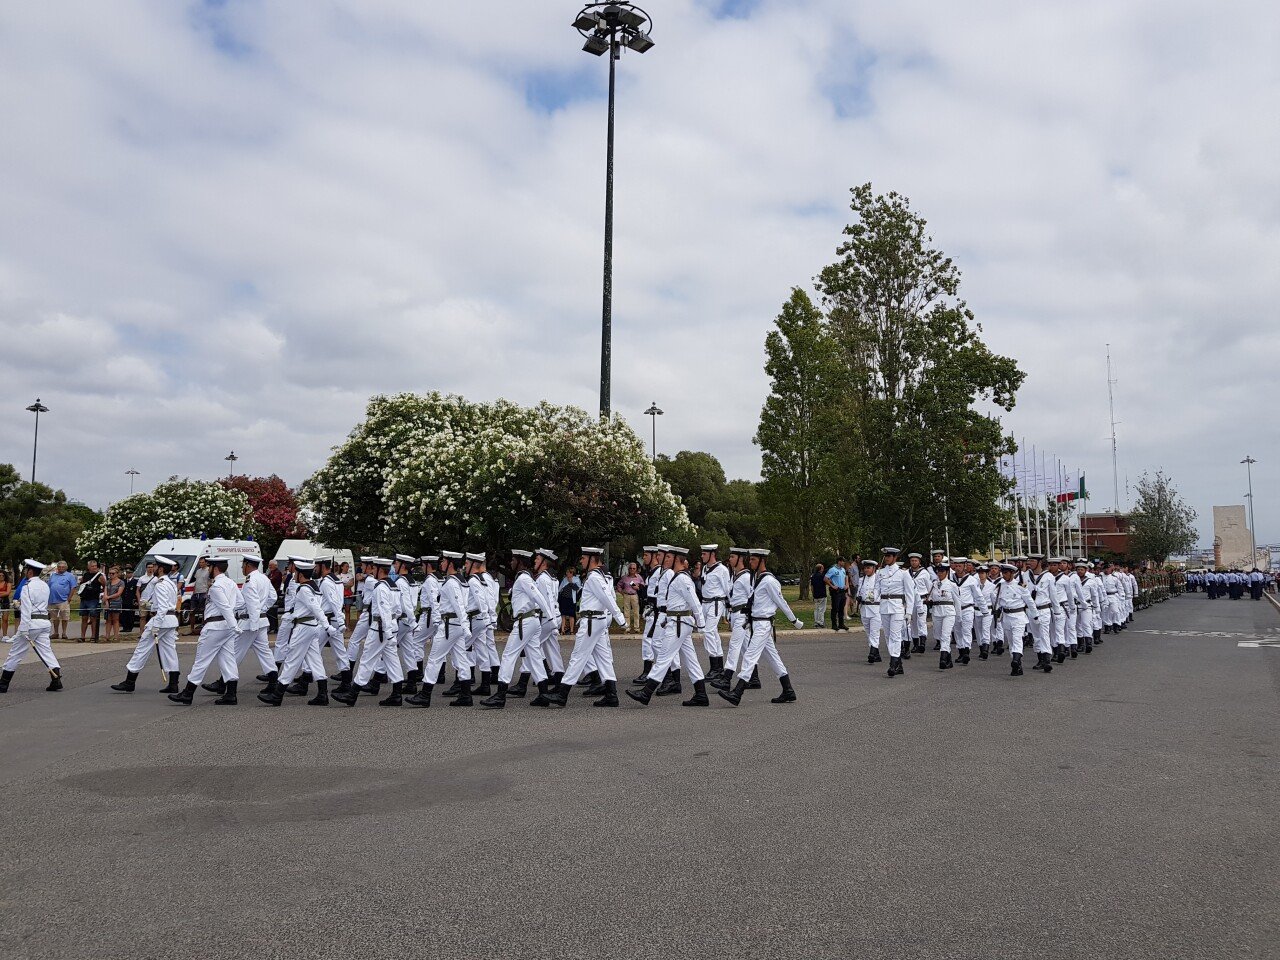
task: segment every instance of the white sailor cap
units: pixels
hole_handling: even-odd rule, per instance
[[[416,557],[404,554],[396,553],[394,556],[394,560],[412,565],[417,563],[419,561]]]
[[[474,562],[485,562],[487,556],[483,553],[467,552],[465,555],[466,560]]]
[[[520,549],[512,549],[510,552],[512,556],[516,556],[528,559],[532,559],[533,555],[531,551]]]
[[[603,556],[603,549],[598,547],[592,547],[584,546],[580,548],[580,555],[593,556]]]
[[[878,566],[877,561],[872,558],[867,558],[861,561],[861,567],[868,567],[866,566],[874,567]]]
[[[642,547],[642,553],[653,553],[658,551],[660,549],[655,545],[648,545]]]
[[[941,569],[949,569],[951,565],[950,561],[945,557],[944,557],[934,565]]]
[[[390,568],[393,562],[390,558],[378,557],[371,557],[368,562],[376,567],[385,568]]]
[[[294,555],[288,555],[286,559],[290,563],[296,564],[300,562],[313,562],[311,558]],[[368,561],[372,561],[372,558],[362,558]]]
[[[446,550],[442,550],[440,555],[443,560],[460,560],[464,558],[464,554],[460,552]]]
[[[164,555],[155,555],[153,559],[155,563],[162,564],[172,567],[177,566],[177,563],[174,559]]]
[[[1076,559],[1073,564],[1075,568],[1089,568],[1089,563],[1082,559]]]
[[[26,558],[24,562],[25,567],[42,571],[45,567],[47,565],[37,559]]]
[[[1048,561],[1050,563],[1066,563],[1069,561],[1064,557],[1058,556],[1056,557],[1050,557]]]
[[[374,557],[370,555],[363,555],[359,557],[359,562],[363,564],[371,563],[374,559]]]
[[[1044,558],[1044,554],[1038,553],[1034,553],[1032,554],[1028,554],[1025,559],[1030,560],[1043,561],[1045,557]]]
[[[882,554],[887,555],[897,555],[901,553],[899,547],[887,546],[882,548]],[[940,550],[935,552],[941,552]]]
[[[980,572],[990,571],[990,565],[986,563],[981,563],[976,566],[976,571]]]
[[[242,561],[251,563],[260,566],[263,561],[260,555],[250,553],[242,555]],[[163,562],[160,557],[156,557],[157,562]]]
[[[907,554],[908,559],[914,558],[919,559],[923,559],[922,553],[916,552],[912,552]]]
[[[755,556],[766,557],[770,556],[771,552],[769,549],[763,548],[750,548],[748,552],[750,556]]]
[[[963,563],[967,563],[972,562],[969,557],[961,556],[951,557],[951,562],[954,564]]]
[[[668,544],[661,543],[656,546],[655,552],[669,553],[673,548]]]
[[[424,555],[419,558],[419,562],[426,564],[435,564],[439,562],[440,557],[437,555]]]
[[[206,563],[210,565],[220,564],[225,566],[229,564],[230,559],[228,556],[218,555],[210,555],[205,557]]]
[[[689,548],[677,546],[673,546],[667,551],[679,556],[683,556],[687,557],[689,553]]]
[[[931,550],[931,555],[945,555],[945,548],[935,548]]]
[[[720,549],[718,544],[702,544],[699,549],[703,552],[716,552]]]
[[[323,564],[329,566],[333,566],[335,557],[326,555],[327,556],[318,556],[314,558],[314,564],[318,565]]]
[[[1024,555],[1016,555],[1009,558],[1009,561],[1014,562],[1019,562],[1026,561],[1028,558]]]
[[[1016,564],[1007,562],[999,564],[999,570],[1006,572],[1017,572]]]
[[[539,548],[534,552],[538,555],[548,560],[553,562],[558,560],[558,555],[548,548]]]
[[[730,547],[729,554],[744,556],[750,554],[750,548],[738,546]]]
[[[300,572],[309,573],[314,569],[314,562],[303,560],[299,560],[294,562],[295,569]]]

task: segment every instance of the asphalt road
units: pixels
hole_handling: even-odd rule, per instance
[[[1015,680],[996,660],[939,673],[935,656],[915,656],[900,679],[867,664],[859,635],[779,636],[801,701],[773,707],[769,682],[737,708],[683,709],[670,698],[606,712],[577,697],[564,712],[537,711],[518,701],[500,714],[446,708],[390,711],[363,697],[356,709],[260,706],[249,692],[237,709],[215,708],[205,693],[187,710],[165,701],[154,663],[133,697],[111,693],[127,655],[118,650],[74,658],[62,694],[45,694],[39,669],[25,666],[0,704],[0,816],[0,956],[7,958],[581,957],[1222,958],[1280,957],[1279,614],[1270,604],[1186,597],[1157,606],[1091,656]],[[637,649],[625,644],[618,659],[634,673]]]

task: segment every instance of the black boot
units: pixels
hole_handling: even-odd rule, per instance
[[[179,692],[179,671],[174,670],[167,673],[168,681],[167,686],[157,692],[164,694]]]
[[[618,707],[619,703],[617,691],[616,681],[604,681],[604,695],[593,703],[593,707]]]
[[[682,701],[682,705],[687,707],[704,706],[709,706],[709,700],[706,691],[706,679],[695,681],[694,686],[694,694],[690,699]]]
[[[779,679],[782,689],[780,695],[771,699],[771,703],[778,704],[796,702],[797,698],[794,689],[790,680],[789,675],[783,675]]]
[[[731,691],[719,690],[717,695],[735,707],[740,704],[743,694],[747,688],[746,682],[740,679]]]
[[[648,678],[639,690],[627,690],[626,694],[635,701],[647,706],[659,688],[658,682]]]
[[[1071,644],[1069,648],[1070,654],[1071,659],[1078,659],[1078,644]]]
[[[333,692],[333,695],[344,694],[351,689],[352,683],[352,669],[345,669],[339,672],[338,681],[338,685]]]
[[[552,672],[548,671],[548,676],[550,684],[550,691],[553,692],[561,683],[563,679],[564,673],[563,671]]]
[[[718,677],[708,680],[709,684],[714,688],[718,690],[727,690],[732,686],[734,677],[734,671],[725,669]]]
[[[220,676],[216,681],[209,683],[205,683],[201,684],[201,689],[211,693],[215,693],[220,695],[225,694],[226,688],[226,683]]]
[[[491,710],[504,709],[508,690],[508,684],[499,681],[495,692],[486,699],[481,701],[480,706],[482,709]]]
[[[301,675],[292,683],[283,689],[284,694],[291,696],[296,696],[300,697],[308,695],[309,689],[309,683],[305,675]]]
[[[375,672],[372,676],[369,683],[365,687],[363,691],[373,696],[377,696],[380,692],[381,687],[383,683],[388,682],[388,678],[386,672]]]
[[[55,692],[63,689],[61,668],[56,667],[49,670],[50,682],[46,688],[46,692]]]
[[[566,707],[572,687],[561,681],[561,682],[550,685],[546,696],[548,701],[546,705],[550,708],[555,709],[560,709]]]
[[[328,680],[316,680],[316,695],[308,701],[308,705],[317,706],[326,706],[329,704],[328,685]]]
[[[460,681],[460,689],[457,695],[451,702],[450,706],[457,707],[468,707],[473,705],[473,700],[471,690],[471,683],[468,681]]]
[[[497,683],[498,668],[490,668],[489,670],[480,670],[481,684],[473,692],[473,696],[489,697],[492,692],[492,685]]]
[[[1003,640],[997,640],[993,645],[993,652],[1000,657],[1005,651],[1005,645]]]
[[[517,683],[510,685],[507,691],[507,695],[513,698],[523,698],[527,696],[528,686],[530,678],[530,674],[526,672],[520,674]]]
[[[941,671],[951,667],[951,653],[945,650],[940,653],[939,668]]]
[[[900,646],[900,659],[910,659],[915,646],[914,642],[909,642]],[[877,647],[877,655],[876,662],[882,662],[882,658],[879,653]]]
[[[188,681],[182,691],[178,693],[168,695],[168,699],[176,703],[187,705],[192,705],[194,694],[197,688],[195,684]]]
[[[0,673],[0,693],[4,693],[8,690],[11,680],[14,675],[14,671],[10,670],[6,670]]]
[[[724,671],[724,656],[709,657],[710,674],[718,676]]]
[[[990,654],[990,646],[987,644],[980,644],[979,649],[979,659],[984,661],[988,659]]]
[[[434,685],[425,681],[425,678],[421,684],[419,693],[405,700],[406,705],[417,708],[429,708],[431,703],[432,694]]]
[[[584,697],[598,698],[604,695],[606,681],[602,681],[589,687],[582,691],[581,695]]]
[[[933,652],[939,652],[941,649],[941,644],[940,640],[935,640],[933,647]]]
[[[403,696],[411,696],[416,694],[418,689],[418,685],[421,680],[422,674],[417,668],[408,671],[402,689]]]
[[[111,689],[120,692],[127,692],[131,693],[135,691],[136,681],[139,675],[127,670],[125,679],[120,683],[111,685]]]
[[[897,676],[901,670],[901,657],[890,656],[889,665],[887,672],[887,676],[891,678]]]
[[[577,685],[584,687],[594,687],[602,682],[599,672],[597,670],[593,670],[581,677]]]
[[[390,707],[400,707],[403,703],[403,681],[397,681],[392,684],[392,688],[390,694],[385,698],[379,701],[379,706]]]
[[[682,689],[679,669],[671,669],[667,674],[657,691],[656,695],[660,697],[682,693]]]
[[[346,689],[340,689],[336,691],[331,695],[331,699],[349,707],[354,707],[361,692],[362,688],[353,682],[347,684]],[[424,688],[428,693],[429,698],[429,686],[424,683]]]
[[[635,678],[631,681],[632,685],[642,685],[647,681],[649,673],[653,666],[653,660],[644,660],[642,672]]]
[[[225,683],[223,695],[214,701],[214,705],[238,705],[237,693],[238,680],[225,681]]]
[[[747,683],[747,690],[757,689],[761,689],[762,687],[759,677],[759,670],[758,665],[752,669],[753,670],[750,678]]]
[[[1102,630],[1095,630],[1093,634],[1094,640],[1094,645],[1099,646],[1103,644],[1102,634]]]
[[[971,655],[970,648],[959,648],[957,654],[957,662],[961,665],[968,665],[971,661]]]
[[[549,694],[551,689],[551,682],[549,679],[538,682],[537,686],[538,694],[534,699],[530,701],[530,706],[547,708],[551,706],[551,702]]]
[[[1093,651],[1093,646],[1092,637],[1084,637],[1084,654],[1091,654]]]
[[[1042,662],[1041,669],[1046,674],[1050,673],[1053,669],[1052,664],[1052,657],[1047,653],[1042,653],[1038,656]]]
[[[456,675],[454,683],[447,688],[441,695],[445,697],[455,697],[461,692],[462,684],[461,673]]]
[[[867,663],[872,664],[878,662],[879,656],[878,648],[868,648]]]
[[[284,690],[278,680],[278,674],[276,678],[271,680],[265,688],[257,695],[257,699],[261,702],[268,705],[277,707],[281,706],[284,698]]]
[[[1022,676],[1024,672],[1022,665],[1022,654],[1012,654],[1011,665],[1011,676]]]

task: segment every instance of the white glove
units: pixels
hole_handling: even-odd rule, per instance
[[[794,625],[796,629],[803,629],[803,622],[800,618],[794,621]]]
[[[619,615],[614,617],[614,620],[617,625],[621,627],[625,627],[627,623],[625,615]]]

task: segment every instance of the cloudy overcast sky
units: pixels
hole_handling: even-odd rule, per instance
[[[98,508],[127,493],[131,466],[142,490],[172,474],[216,477],[234,448],[237,471],[303,480],[356,422],[370,393],[438,389],[477,397],[597,405],[606,61],[584,54],[569,23],[578,8],[542,0],[444,4],[407,0],[61,0],[0,8],[0,386],[9,414],[0,419],[0,457],[30,469],[31,400],[43,398],[39,477]],[[1280,542],[1280,446],[1275,397],[1280,358],[1280,8],[1263,0],[1074,2],[651,1],[656,47],[619,62],[614,406],[648,437],[647,405],[660,402],[659,448],[711,450],[734,476],[759,476],[752,434],[763,395],[762,339],[792,285],[807,283],[832,256],[847,218],[847,188],[864,181],[908,195],[965,274],[963,290],[993,348],[1016,357],[1029,375],[1008,429],[1089,475],[1096,506],[1112,506],[1104,345],[1115,363],[1121,492],[1145,470],[1166,469],[1201,516],[1202,542],[1211,540],[1211,505],[1244,502],[1244,455],[1253,454],[1259,541]]]

